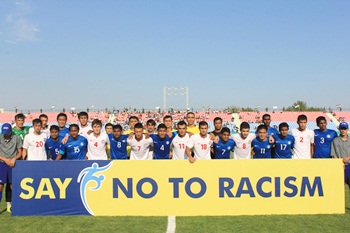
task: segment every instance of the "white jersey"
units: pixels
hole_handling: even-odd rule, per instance
[[[135,139],[135,136],[131,139],[128,138],[127,141],[128,145],[131,146],[130,160],[148,160],[149,158],[149,152],[150,146],[154,145],[153,144],[153,142],[152,138],[150,138],[146,139],[144,135],[143,135],[141,140],[139,141]]]
[[[100,134],[97,138],[92,132],[90,135],[86,135],[86,138],[88,142],[88,153],[87,155],[89,160],[106,160],[108,159],[106,151],[106,145],[110,143],[108,135],[104,133],[100,133]]]
[[[89,126],[89,125],[83,128],[80,124],[79,127],[79,135],[84,136],[86,139],[88,135],[87,132],[93,129],[91,128],[93,127]]]
[[[45,134],[47,139],[50,137],[50,132],[49,128],[44,128],[46,129],[41,129],[41,133],[44,133]],[[34,134],[34,129],[32,126],[29,130],[29,134]]]
[[[25,136],[23,144],[23,148],[27,149],[27,160],[47,160],[47,156],[45,148],[45,146],[44,146],[47,139],[47,137],[45,133],[40,133],[40,135],[37,135],[33,133],[32,133]]]
[[[314,131],[313,131],[309,129],[305,129],[304,131],[300,131],[299,129],[294,129],[291,131],[291,135],[295,136],[295,141],[293,151],[294,149],[293,159],[310,159],[311,157],[311,142],[313,145],[314,141]]]
[[[250,159],[251,157],[251,144],[252,142],[256,137],[257,136],[253,133],[249,133],[247,137],[244,140],[241,136],[241,134],[235,134],[230,137],[235,141],[236,144],[234,148],[233,159]]]
[[[211,159],[210,153],[210,149],[214,141],[210,140],[210,136],[208,135],[204,138],[201,137],[200,134],[195,134],[190,137],[186,145],[188,147],[191,149],[193,148],[194,150],[194,156],[196,159],[200,159],[207,160]]]
[[[173,147],[173,154],[172,159],[176,160],[183,159],[188,159],[188,157],[185,151],[186,149],[187,142],[189,141],[190,136],[186,133],[184,137],[180,137],[179,135],[176,135],[172,142],[171,146]]]

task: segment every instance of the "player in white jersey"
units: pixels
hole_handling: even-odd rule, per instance
[[[255,139],[256,135],[253,133],[249,133],[250,129],[249,123],[247,122],[242,122],[240,126],[240,134],[235,134],[230,137],[236,142],[234,143],[236,143],[233,154],[233,159],[251,159],[251,144],[254,139]]]
[[[298,128],[291,131],[291,135],[295,137],[295,142],[293,150],[294,151],[293,158],[294,159],[310,159],[313,154],[314,144],[314,131],[311,130],[306,128],[307,122],[307,116],[305,115],[299,115],[297,119],[297,122],[299,126]]]
[[[143,133],[143,127],[142,123],[136,123],[134,126],[134,134],[130,134],[128,139],[127,140],[128,145],[131,146],[130,160],[149,160],[149,151],[151,145],[152,147],[153,143],[153,142],[152,138],[146,138],[146,137]]]
[[[89,131],[92,131],[92,127],[88,125],[88,113],[86,112],[80,112],[78,113],[79,127],[79,135],[86,137],[87,137],[87,135]]]
[[[208,123],[202,120],[199,124],[199,129],[200,133],[192,135],[186,145],[186,153],[188,157],[190,162],[192,163],[196,161],[196,159],[204,160],[208,160],[211,159],[210,152],[211,147],[213,143],[213,142],[210,137],[211,136],[207,134],[208,130]],[[191,154],[191,151],[192,147],[194,152],[194,158]]]
[[[110,144],[109,138],[107,134],[103,132],[101,132],[102,127],[102,123],[100,120],[96,119],[92,121],[92,133],[86,135],[86,138],[88,142],[88,153],[87,155],[89,160],[106,160],[108,159],[107,154],[107,144]]]
[[[176,160],[187,159],[188,159],[188,156],[186,154],[186,148],[187,142],[188,142],[190,137],[189,136],[187,132],[186,134],[187,129],[187,125],[184,121],[180,121],[177,125],[178,133],[173,140],[171,145],[172,149],[172,159]]]
[[[46,134],[47,138],[51,137],[50,136],[50,132],[48,124],[48,116],[46,114],[42,114],[39,116],[39,120],[40,119],[42,123],[41,132]],[[32,127],[29,129],[29,133],[33,133],[34,132],[34,128]]]
[[[46,134],[41,132],[42,124],[41,120],[39,119],[34,119],[32,123],[33,123],[33,126],[34,132],[25,136],[23,146],[22,159],[25,159],[27,156],[27,160],[47,160],[47,156],[46,151],[44,145],[47,139],[47,138]]]

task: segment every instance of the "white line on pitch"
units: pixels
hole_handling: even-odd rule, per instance
[[[176,216],[168,216],[168,222],[167,229],[166,233],[175,233],[176,227]]]

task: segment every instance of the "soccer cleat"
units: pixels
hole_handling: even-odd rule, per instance
[[[12,213],[12,207],[10,207],[6,209],[7,212]]]

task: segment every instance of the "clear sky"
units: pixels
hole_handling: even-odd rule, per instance
[[[245,107],[287,107],[297,100],[306,101],[309,106],[332,107],[339,103],[344,107],[350,107],[349,89],[350,83],[350,0],[295,0],[291,1],[247,0],[123,0],[41,0],[23,1],[0,0],[0,107],[11,111],[16,105],[21,109],[48,109],[52,106],[82,109],[93,105],[97,108],[114,107],[118,109],[131,105],[137,108],[153,109],[157,106],[163,107],[163,86],[189,86],[190,107],[212,106],[212,108],[223,108],[233,105]],[[185,108],[185,96],[169,96],[167,103],[177,108]]]

